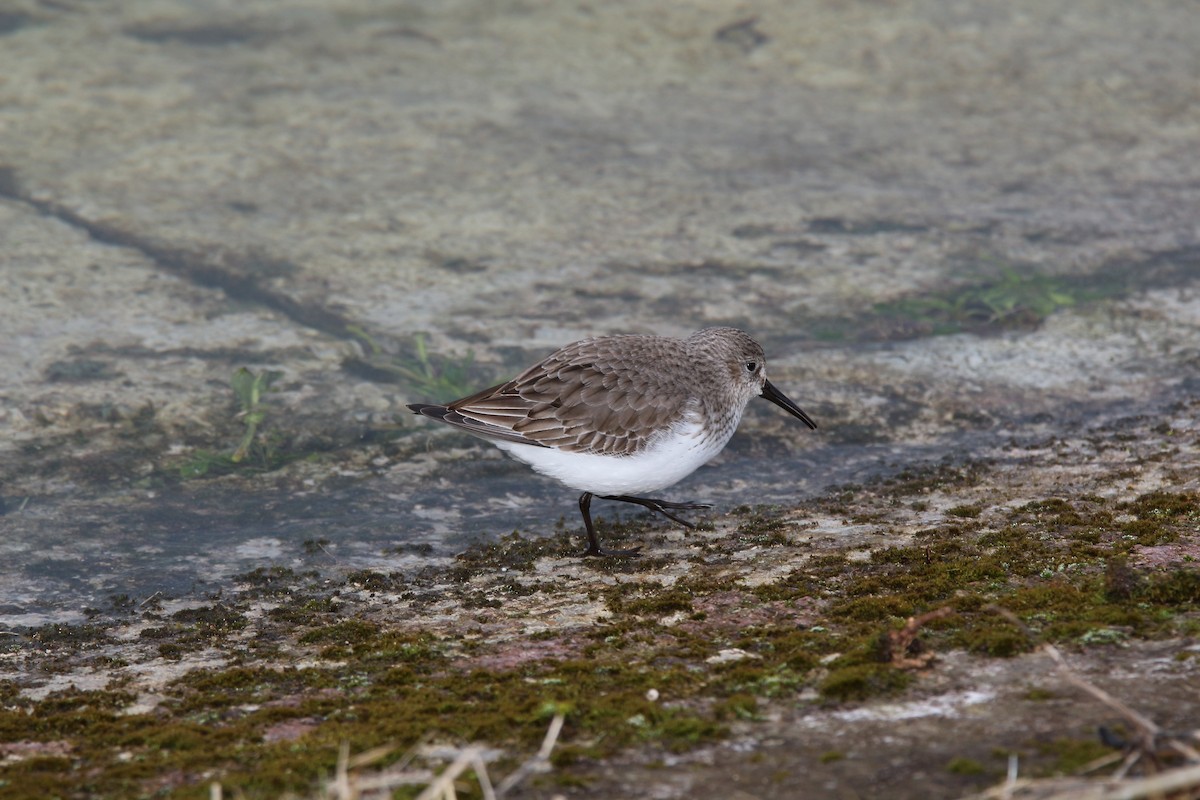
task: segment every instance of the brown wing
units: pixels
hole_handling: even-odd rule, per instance
[[[620,336],[579,341],[558,351],[509,382],[451,403],[439,418],[481,436],[578,452],[616,455],[638,453],[656,433],[683,418],[690,396],[690,375],[682,367],[683,343],[666,337]]]
[[[480,422],[462,415],[445,406],[430,404],[408,404],[407,407],[414,412],[461,428],[473,434],[486,438],[508,441],[535,446],[541,446],[536,443],[501,427]],[[492,389],[502,388],[498,386]]]

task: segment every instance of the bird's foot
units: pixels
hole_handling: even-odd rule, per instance
[[[702,503],[682,503],[651,499],[649,502],[653,504],[655,510],[669,509],[680,510],[702,510],[714,508],[712,504]]]
[[[621,495],[622,496],[604,496],[605,499],[636,504],[670,519],[689,529],[695,529],[696,525],[670,512],[672,511],[687,510],[702,510],[712,508],[711,504],[689,503],[679,503],[662,500]]]
[[[640,554],[641,546],[625,549],[607,549],[596,546],[589,546],[582,557],[596,556],[594,557],[638,557]]]

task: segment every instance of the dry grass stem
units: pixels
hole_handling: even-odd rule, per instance
[[[364,769],[380,761],[396,749],[391,746],[380,746],[355,756],[350,755],[348,742],[341,745],[334,775],[313,800],[383,800],[391,797],[394,791],[401,786],[426,785],[416,800],[456,800],[455,781],[473,772],[484,800],[499,800],[533,773],[549,771],[550,757],[566,718],[559,712],[552,720],[538,752],[523,763],[494,789],[486,765],[500,757],[501,751],[476,745],[460,748],[445,746],[418,746],[385,770],[363,775]],[[410,769],[411,762],[418,756],[429,759],[453,759],[440,774],[428,769]],[[219,782],[210,783],[210,800],[224,800],[224,789]]]
[[[501,783],[497,791],[497,797],[504,797],[512,789],[534,772],[544,772],[550,769],[549,759],[565,720],[565,716],[561,713],[557,713],[553,719],[537,754],[527,760]]]
[[[1079,770],[1080,775],[1120,762],[1118,769],[1108,779],[1091,781],[1079,778],[1033,780],[1017,778],[1012,760],[1006,782],[971,797],[977,800],[1200,800],[1200,752],[1182,737],[1166,734],[1156,723],[1075,672],[1058,649],[1045,642],[1040,647],[1055,663],[1062,678],[1121,716],[1135,732],[1123,753],[1116,753],[1094,760]],[[1036,637],[1016,615],[1006,609],[992,606],[992,610],[1023,631],[1033,641]],[[1183,758],[1184,765],[1172,768],[1162,767],[1163,748]],[[1139,764],[1147,774],[1137,778],[1126,777]],[[1188,737],[1197,738],[1194,732]]]

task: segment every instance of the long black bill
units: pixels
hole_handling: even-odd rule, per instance
[[[815,430],[817,426],[807,414],[795,403],[775,387],[769,381],[765,381],[762,391],[761,396],[784,409],[802,421],[811,429]]]

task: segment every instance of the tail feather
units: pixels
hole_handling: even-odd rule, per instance
[[[472,434],[486,439],[506,441],[537,447],[546,447],[547,445],[527,438],[507,428],[489,424],[483,421],[470,418],[448,407],[434,404],[407,404],[407,408],[416,413],[453,426]]]
[[[407,404],[407,408],[415,413],[443,421],[447,413],[449,413],[449,409],[445,406],[433,404]]]

